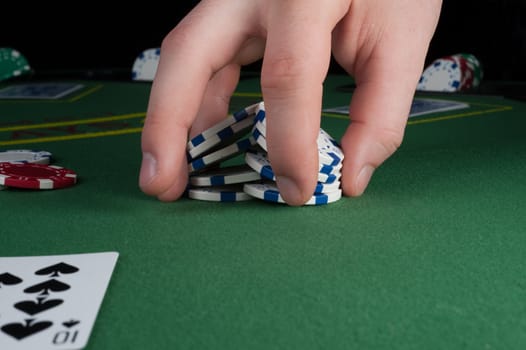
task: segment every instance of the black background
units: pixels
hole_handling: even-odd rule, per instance
[[[76,5],[68,8],[60,7],[53,8],[48,3],[38,6],[27,4],[28,8],[4,9],[0,25],[0,47],[12,47],[23,53],[37,73],[64,70],[93,70],[130,69],[138,54],[148,48],[159,47],[163,38],[198,1],[194,0],[162,5],[142,3],[137,6],[117,7]],[[461,52],[473,53],[483,63],[486,80],[526,81],[526,19],[526,0],[444,0],[440,21],[428,53],[427,64],[436,58]],[[340,68],[333,62],[330,71],[339,72]],[[247,67],[247,70],[258,70],[258,64]]]

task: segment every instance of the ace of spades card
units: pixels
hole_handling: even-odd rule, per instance
[[[118,257],[117,252],[104,252],[80,254],[43,256],[11,257],[0,258],[0,349],[20,350],[81,349],[86,346]]]

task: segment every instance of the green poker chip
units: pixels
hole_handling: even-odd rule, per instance
[[[0,48],[0,81],[5,80],[30,73],[31,72],[31,68],[27,60],[20,52],[15,49],[11,48]]]
[[[477,57],[472,54],[468,53],[460,53],[459,55],[462,57],[467,60],[467,61],[470,65],[473,71],[474,77],[474,81],[479,83],[474,85],[478,85],[483,78],[483,70],[481,62],[479,61]]]

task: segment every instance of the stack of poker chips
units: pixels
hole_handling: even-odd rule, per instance
[[[482,81],[483,75],[482,67],[480,61],[472,54],[461,53],[436,59],[424,70],[417,86],[417,91],[455,92],[466,91],[478,87]]]
[[[18,188],[36,190],[45,190],[66,188],[75,185],[77,181],[77,174],[72,170],[56,165],[49,164],[53,156],[50,152],[38,150],[17,149],[19,150],[10,150],[0,151],[0,191],[9,188]]]
[[[189,180],[188,197],[194,199],[227,202],[251,200],[255,198],[269,202],[280,203],[285,203],[279,192],[275,182],[275,176],[267,156],[266,137],[266,123],[264,102],[259,102],[231,115],[219,123],[206,130],[188,142],[187,152],[190,175]],[[342,197],[340,182],[343,153],[337,142],[327,132],[320,128],[317,141],[319,160],[318,182],[312,196],[304,205],[321,205],[335,202]],[[241,156],[242,160],[239,164],[221,166],[226,161],[237,156]]]

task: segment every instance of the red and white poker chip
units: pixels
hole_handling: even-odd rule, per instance
[[[73,186],[77,181],[77,174],[72,170],[60,166],[52,165],[29,163],[0,163],[0,186],[4,186],[29,189],[58,189]]]

